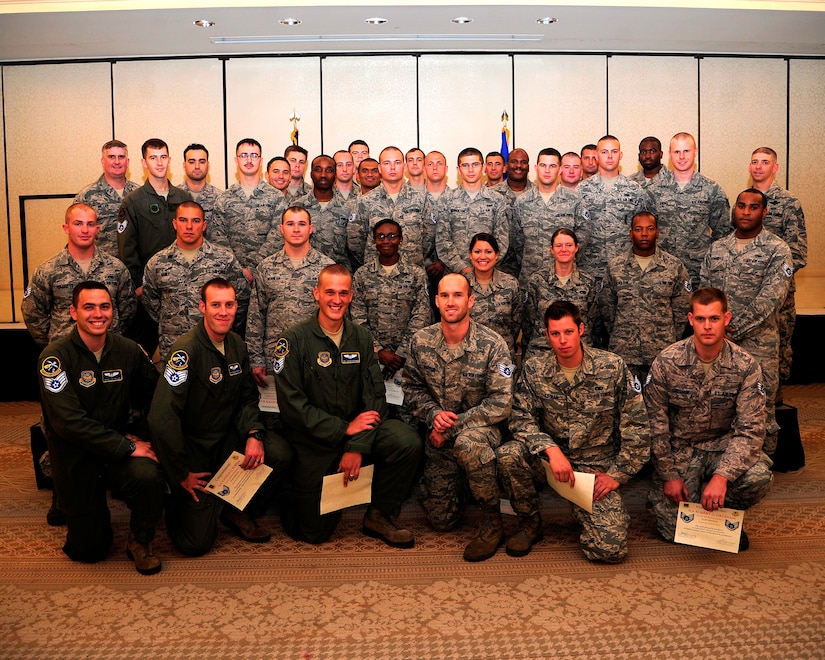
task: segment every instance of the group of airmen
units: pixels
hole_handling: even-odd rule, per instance
[[[341,512],[320,514],[323,477],[340,472],[345,487],[373,464],[372,499],[363,519],[363,532],[401,549],[414,546],[414,535],[398,520],[402,505],[414,492],[435,531],[456,530],[473,500],[481,510],[481,521],[464,550],[465,561],[485,561],[506,542],[499,499],[508,497],[519,524],[505,544],[508,555],[525,556],[543,536],[539,494],[549,472],[573,486],[576,472],[595,473],[592,513],[573,505],[587,559],[615,563],[627,556],[628,517],[619,490],[652,459],[653,473],[648,500],[662,538],[673,541],[679,502],[699,502],[708,510],[751,507],[767,493],[778,432],[774,405],[790,370],[794,275],[807,259],[804,217],[799,201],[776,184],[777,154],[767,146],[755,149],[748,169],[754,185],[738,195],[732,210],[722,187],[696,171],[697,148],[693,136],[680,132],[670,140],[668,169],[659,139],[650,136],[639,143],[639,172],[622,175],[620,142],[609,134],[578,152],[539,151],[531,181],[529,155],[516,148],[507,157],[467,147],[458,154],[459,185],[449,189],[444,154],[386,147],[375,160],[362,140],[308,163],[306,150],[293,144],[263,167],[261,143],[246,137],[236,146],[237,183],[222,192],[208,182],[209,154],[202,144],[184,150],[184,182],[171,185],[167,143],[153,138],[142,144],[143,186],[127,180],[128,147],[117,140],[102,145],[103,176],[80,192],[65,214],[66,249],[34,272],[22,304],[23,316],[34,340],[46,347],[38,360],[43,418],[55,491],[49,524],[68,524],[64,553],[76,561],[101,561],[113,543],[106,488],[132,510],[127,552],[143,575],[162,569],[151,543],[165,510],[167,533],[182,554],[200,556],[214,547],[220,522],[248,542],[267,542],[272,533],[256,520],[274,504],[287,535],[320,544],[335,531]],[[207,483],[235,449],[243,454],[244,470],[267,464],[273,472],[243,512],[208,493]],[[279,413],[259,411],[259,391],[275,387]]]

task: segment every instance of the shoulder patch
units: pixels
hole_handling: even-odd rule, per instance
[[[275,374],[279,374],[283,369],[285,365],[285,356],[280,358],[276,358],[273,362],[273,368]]]
[[[498,363],[497,368],[498,372],[503,376],[507,378],[511,378],[515,371],[515,365],[509,364]]]
[[[688,292],[692,292],[692,284],[691,280],[686,280],[684,283],[684,289]]]
[[[168,361],[168,366],[175,370],[183,370],[188,368],[188,363],[189,357],[185,350],[176,350],[171,355]]]
[[[274,357],[277,359],[284,358],[289,352],[289,344],[287,339],[282,337],[277,340],[274,350]]]
[[[633,376],[632,383],[632,387],[635,392],[640,393],[642,392],[642,385],[638,377],[637,376]]]
[[[784,273],[786,277],[791,277],[793,273],[792,269],[788,263],[787,262],[783,262],[782,267],[783,273]]]
[[[62,370],[56,377],[52,378],[43,376],[44,389],[49,392],[56,394],[63,390],[68,382],[68,375]]]
[[[119,233],[123,233],[127,227],[128,225],[128,219],[124,218],[118,223],[117,228],[117,232]]]
[[[28,298],[31,295],[32,291],[31,286],[28,287],[27,286],[24,292],[24,298]]]
[[[185,369],[181,370],[176,370],[169,364],[167,364],[164,370],[164,379],[173,387],[177,387],[186,381],[188,377],[188,370]]]
[[[54,356],[47,356],[41,364],[40,372],[43,376],[52,377],[61,371],[61,364],[58,358]]]

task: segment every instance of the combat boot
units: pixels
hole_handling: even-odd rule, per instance
[[[161,560],[154,554],[151,543],[144,544],[137,541],[131,531],[127,541],[127,554],[130,559],[134,561],[136,570],[143,575],[152,575],[158,573],[162,567]]]
[[[365,535],[376,538],[393,547],[400,548],[410,548],[414,546],[414,536],[410,531],[400,526],[394,518],[385,514],[376,507],[370,504],[364,516],[362,530]]]
[[[506,553],[511,556],[516,557],[521,557],[527,555],[531,550],[533,545],[542,539],[543,536],[541,519],[539,514],[519,516],[519,520],[518,527],[515,533],[511,536],[506,545]]]
[[[497,506],[483,509],[482,521],[476,537],[471,540],[465,548],[463,556],[464,560],[470,562],[477,562],[485,560],[493,556],[504,540],[503,522],[500,511]]]

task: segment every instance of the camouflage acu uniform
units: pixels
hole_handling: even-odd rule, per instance
[[[410,341],[413,334],[432,323],[427,287],[427,277],[423,268],[406,263],[402,257],[388,274],[377,259],[366,264],[357,270],[353,279],[353,299],[349,309],[352,320],[368,329],[374,339],[376,351],[387,349],[404,358],[408,355]]]
[[[508,225],[509,247],[505,255],[502,249],[502,256],[499,262],[498,266],[502,271],[520,279],[522,264],[522,254],[523,244],[519,243],[518,229],[514,217],[514,206],[517,201],[536,188],[536,184],[528,180],[525,183],[525,188],[518,193],[510,188],[506,180],[493,186],[485,188],[502,195],[507,203],[506,210]]]
[[[21,309],[26,326],[37,344],[46,345],[68,334],[75,324],[70,314],[73,290],[76,285],[87,280],[100,282],[106,285],[112,299],[113,317],[110,331],[121,335],[133,318],[137,309],[137,298],[128,270],[119,259],[95,248],[88,272],[84,273],[65,247],[60,253],[37,268],[26,290]]]
[[[416,333],[411,342],[410,354],[404,368],[403,390],[406,404],[415,417],[431,429],[439,411],[451,411],[458,415],[458,423],[445,433],[446,443],[437,449],[427,440],[425,444],[426,461],[422,483],[422,504],[433,527],[439,531],[450,530],[460,523],[467,500],[467,487],[482,507],[498,508],[499,488],[496,476],[496,451],[502,440],[501,424],[509,415],[512,402],[512,376],[515,369],[505,342],[497,333],[471,320],[468,334],[457,349],[451,349],[445,342],[440,324],[432,325]]]
[[[493,278],[486,289],[482,288],[471,270],[467,275],[472,292],[475,297],[475,302],[472,311],[472,317],[476,322],[484,325],[498,333],[505,341],[510,351],[512,360],[516,359],[516,342],[520,332],[523,319],[524,297],[519,288],[518,281],[513,276],[495,269],[493,273]]]
[[[283,193],[287,203],[287,207],[295,205],[304,207],[307,202],[306,198],[312,194],[312,187],[304,180],[302,180],[300,186],[293,192],[291,191],[289,186]]]
[[[718,184],[695,171],[684,188],[680,188],[671,171],[664,168],[660,171],[661,178],[658,182],[654,180],[646,189],[653,199],[653,209],[657,216],[659,233],[658,246],[681,260],[688,269],[694,289],[698,288],[700,267],[711,243],[733,232],[728,197]]]
[[[700,277],[702,286],[713,286],[726,292],[732,317],[727,335],[758,360],[762,371],[767,399],[767,435],[765,441],[765,453],[772,454],[776,448],[778,425],[775,418],[775,397],[779,383],[779,346],[778,311],[787,296],[793,271],[790,250],[786,243],[767,230],[762,230],[740,253],[737,249],[735,233],[714,243],[703,261]]]
[[[436,218],[431,204],[426,194],[414,190],[405,183],[398,194],[397,198],[394,202],[382,184],[365,194],[357,197],[357,212],[347,225],[348,247],[354,260],[353,267],[359,266],[375,255],[370,243],[372,228],[380,220],[393,219],[401,226],[404,239],[400,249],[400,254],[410,264],[426,267],[435,260],[435,244]]]
[[[333,198],[328,202],[322,203],[318,201],[311,189],[307,194],[288,204],[305,208],[310,214],[313,232],[310,238],[310,243],[314,248],[340,265],[350,268],[350,262],[347,247],[347,225],[353,215],[355,205],[351,195],[349,203],[339,194],[333,194]]]
[[[142,304],[152,319],[158,323],[160,356],[165,361],[173,343],[197,324],[202,315],[199,309],[200,288],[213,277],[221,277],[231,282],[235,288],[238,303],[234,329],[243,329],[250,295],[250,288],[239,264],[230,251],[205,240],[190,265],[178,245],[174,243],[151,258],[147,264],[144,272]]]
[[[531,275],[536,272],[542,272],[553,262],[552,245],[552,235],[558,228],[566,227],[575,230],[580,246],[586,245],[589,228],[590,216],[578,192],[559,185],[546,203],[536,185],[516,200],[513,206],[513,221],[515,229],[515,245],[511,244],[511,249],[522,255],[519,281],[522,288],[526,288]]]
[[[576,188],[590,214],[588,241],[579,254],[579,265],[600,279],[604,274],[609,259],[619,254],[630,246],[629,234],[631,218],[638,212],[653,207],[649,195],[637,184],[628,180],[625,176],[619,174],[609,189],[600,175],[596,174],[580,183]]]
[[[680,260],[657,247],[646,270],[642,270],[632,249],[610,260],[599,297],[599,307],[610,337],[609,349],[623,358],[634,376],[644,383],[649,368],[659,351],[679,339],[682,335],[690,305],[691,281],[687,270]]]
[[[526,360],[516,391],[509,428],[515,439],[499,448],[499,473],[514,510],[520,516],[538,515],[540,506],[537,487],[547,482],[541,458],[549,447],[558,447],[569,460],[574,470],[589,473],[604,473],[624,485],[642,468],[649,457],[649,422],[640,390],[636,388],[622,359],[611,353],[583,346],[583,360],[572,385],[563,373],[556,359],[538,355]],[[593,503],[593,514],[573,505],[574,515],[583,527],[580,537],[581,548],[588,559],[616,563],[627,555],[627,533],[629,518],[618,489]]]
[[[253,286],[246,332],[246,338],[250,354],[250,361],[253,368],[266,367],[268,375],[274,373],[272,363],[276,342],[288,328],[310,317],[318,308],[312,292],[323,267],[333,263],[332,259],[311,247],[300,265],[296,269],[283,249],[260,262]]]
[[[644,170],[638,170],[630,175],[626,175],[629,180],[640,185],[643,188],[655,185],[657,185],[665,179],[669,173],[672,177],[672,173],[666,167],[662,166],[658,173],[652,178],[647,178],[645,175]]]
[[[744,350],[727,340],[706,374],[697,356],[693,338],[689,337],[666,348],[654,361],[644,393],[651,427],[651,451],[655,472],[648,498],[649,504],[656,518],[657,529],[665,539],[672,541],[675,533],[678,505],[664,496],[664,482],[679,479],[685,483],[692,502],[700,502],[704,486],[715,473],[728,480],[724,506],[740,509],[750,508],[765,495],[772,481],[771,462],[762,450],[766,426],[765,395],[758,363]]]
[[[119,257],[129,270],[135,288],[141,287],[144,267],[152,256],[172,243],[176,237],[172,222],[179,204],[191,200],[191,195],[169,184],[167,197],[159,195],[148,180],[144,184],[124,197],[118,216],[118,241]]]
[[[794,273],[807,265],[807,235],[804,214],[799,200],[773,181],[765,193],[768,199],[768,211],[764,221],[764,227],[786,242],[790,248],[793,261]],[[791,343],[796,318],[795,299],[796,284],[792,276],[789,293],[779,311],[780,357],[780,380],[787,380],[790,376],[793,355]]]
[[[214,209],[212,226],[210,234],[212,241],[231,250],[243,268],[247,269],[254,274],[259,262],[283,248],[283,237],[279,229],[282,213],[287,207],[284,196],[276,189],[264,181],[260,181],[255,188],[251,197],[247,197],[241,185],[236,183],[220,195]]]
[[[437,203],[436,250],[438,257],[451,272],[459,272],[466,267],[471,267],[469,256],[471,238],[477,233],[486,232],[494,235],[500,247],[500,259],[507,253],[509,242],[509,220],[504,197],[483,186],[473,199],[462,186],[444,192]]]
[[[551,348],[546,337],[546,328],[544,322],[544,314],[548,306],[559,299],[572,302],[579,308],[585,328],[582,341],[590,345],[592,328],[598,323],[599,312],[597,302],[599,285],[593,276],[578,269],[575,265],[569,281],[563,285],[555,273],[554,262],[550,262],[543,271],[536,272],[530,277],[525,295],[525,307],[523,328],[524,332],[523,343],[525,355],[532,354],[533,351]]]
[[[193,200],[199,204],[204,210],[204,217],[206,223],[205,237],[210,238],[211,226],[214,210],[218,197],[224,192],[208,182],[200,192],[192,191],[184,182],[178,185],[179,189],[189,192]]]
[[[109,184],[103,174],[99,179],[86,187],[78,193],[72,203],[85,203],[94,209],[97,215],[99,230],[95,242],[97,248],[114,256],[118,256],[118,215],[124,197],[141,186],[139,184],[126,179],[121,195]]]

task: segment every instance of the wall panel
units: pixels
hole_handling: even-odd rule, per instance
[[[512,119],[515,114],[512,107],[512,69],[510,57],[505,55],[464,55],[459,57],[447,55],[426,55],[419,58],[420,147],[425,151],[438,150],[445,154],[448,166],[448,185],[455,187],[458,178],[457,155],[464,147],[474,146],[484,153],[501,148],[501,113],[506,109]]]
[[[638,161],[638,144],[645,137],[651,135],[661,139],[664,153],[663,161],[667,167],[670,137],[682,130],[698,137],[699,119],[699,96],[697,59],[690,57],[658,57],[644,58],[624,56],[615,56],[608,59],[608,132],[621,140],[623,153],[622,172],[627,176],[640,169]]]
[[[319,154],[321,145],[320,96],[320,59],[316,57],[294,58],[230,59],[226,64],[227,119],[229,185],[237,181],[234,160],[235,146],[240,139],[251,136],[261,142],[263,148],[264,166],[271,157],[282,154],[291,141],[292,123],[288,120],[294,110],[301,118],[298,124],[300,145],[308,150],[310,156]]]
[[[115,133],[117,138],[127,143],[130,149],[130,179],[142,184],[145,178],[140,161],[141,155],[140,147],[145,140],[157,137],[168,143],[170,151],[170,180],[177,186],[183,179],[183,149],[191,143],[202,143],[210,152],[210,182],[220,188],[224,187],[225,178],[223,128],[222,74],[220,61],[210,59],[196,60],[118,62],[114,64]]]
[[[6,152],[8,179],[12,258],[11,270],[15,292],[15,308],[10,319],[7,305],[0,311],[2,321],[20,320],[19,309],[24,279],[22,267],[24,248],[21,242],[19,205],[20,196],[75,193],[100,175],[100,146],[112,137],[110,67],[107,63],[17,66],[3,68],[4,86]],[[43,245],[63,245],[61,208],[65,209],[70,200],[58,204],[57,212],[51,204],[47,214],[27,213],[27,242]],[[0,285],[5,292],[11,285],[8,264],[4,264]],[[39,264],[29,262],[31,271]]]
[[[516,55],[515,60],[515,110],[513,114],[516,146],[526,149],[534,166],[538,151],[546,147],[555,147],[562,153],[569,151],[579,152],[583,145],[595,141],[605,133],[606,125],[605,57],[600,55],[588,56],[542,55]]]
[[[815,308],[820,315],[825,309],[825,197],[822,193],[822,181],[821,170],[814,164],[816,155],[825,153],[825,119],[822,114],[825,107],[825,61],[790,61],[790,153],[788,159],[781,161],[778,179],[780,185],[785,186],[784,167],[788,167],[788,189],[799,198],[805,213],[808,238],[808,264],[797,276],[798,291],[796,300],[798,309]]]
[[[389,145],[394,145],[405,151],[417,144],[416,58],[412,56],[382,56],[378,57],[352,57],[326,58],[322,61],[323,81],[323,107],[324,151],[330,155],[341,149],[346,149],[353,139],[363,139],[371,146],[371,157],[378,159],[381,149]]]
[[[777,151],[781,162],[786,162],[786,128],[787,106],[786,62],[780,59],[705,58],[700,61],[700,160],[702,173],[719,183],[732,200],[749,185],[748,165],[753,150],[759,146],[768,145]]]

